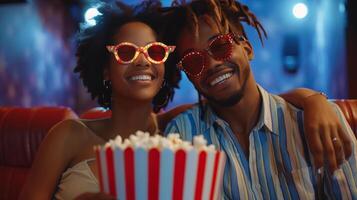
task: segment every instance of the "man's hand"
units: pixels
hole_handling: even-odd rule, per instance
[[[316,94],[306,98],[303,103],[305,133],[310,152],[311,152],[316,168],[320,168],[326,163],[331,174],[342,164],[344,160],[350,157],[352,152],[352,147],[351,142],[347,134],[343,129],[340,123],[341,123],[333,108],[323,95]]]

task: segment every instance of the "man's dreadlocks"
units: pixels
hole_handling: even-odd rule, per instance
[[[163,8],[162,12],[165,19],[166,23],[163,33],[165,43],[174,45],[176,44],[181,33],[184,29],[188,29],[193,32],[195,37],[198,37],[199,23],[198,25],[199,19],[203,19],[209,26],[218,28],[221,33],[225,33],[232,32],[247,39],[247,37],[242,22],[244,22],[253,27],[257,32],[263,45],[263,37],[268,37],[265,30],[255,15],[251,12],[247,6],[234,0],[194,0],[187,4],[185,0],[177,1],[179,0],[174,0],[171,8]],[[175,67],[180,58],[176,50],[169,58],[166,63],[168,67]],[[202,108],[202,99],[199,93],[199,103]],[[178,81],[181,77],[177,77]]]

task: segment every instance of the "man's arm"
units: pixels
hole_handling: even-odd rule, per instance
[[[323,166],[324,160],[328,161],[330,171],[336,170],[340,164],[342,164],[344,158],[343,155],[347,157],[351,156],[351,141],[342,127],[339,118],[325,96],[318,92],[304,88],[299,88],[280,95],[284,99],[295,106],[303,109],[304,111],[305,136],[316,167],[319,168]],[[335,136],[338,140],[338,144],[334,143],[332,140]]]
[[[352,155],[346,160],[341,164],[340,168],[335,171],[332,176],[327,175],[328,173],[325,169],[324,188],[325,194],[326,194],[336,199],[357,199],[357,142],[354,134],[352,130],[348,124],[343,114],[339,108],[336,104],[331,103],[333,106],[337,115],[341,122],[342,127],[346,133],[351,142],[352,147]]]
[[[181,139],[189,141],[192,141],[192,135],[196,134],[197,131],[199,131],[196,126],[194,120],[189,120],[189,118],[193,119],[192,114],[192,112],[186,112],[179,114],[179,115],[168,123],[164,132],[164,134],[165,136],[170,133],[177,133],[179,134]],[[194,127],[195,127],[197,128],[193,128]]]
[[[177,133],[179,134],[181,139],[190,141],[192,140],[191,138],[193,137],[187,137],[191,135],[191,132],[187,131],[186,128],[185,123],[181,116],[177,117],[179,118],[176,118],[169,122],[164,132],[164,135],[167,136],[167,134],[173,133]],[[187,125],[188,127],[188,124]]]
[[[167,134],[172,133],[178,133],[180,132],[178,127],[177,126],[175,122],[175,120],[173,120],[168,123],[164,132],[164,135],[167,136]]]
[[[169,122],[173,119],[180,114],[193,106],[193,104],[182,104],[184,105],[180,105],[168,111],[162,112],[164,113],[159,113],[157,116],[159,126],[160,130],[165,130],[166,127]]]
[[[279,94],[280,97],[292,104],[296,107],[303,109],[306,100],[311,97],[316,98],[320,98],[320,101],[325,100],[326,102],[326,96],[323,95],[323,94],[307,88],[296,88],[285,93]]]

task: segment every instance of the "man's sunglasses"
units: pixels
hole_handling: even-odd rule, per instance
[[[233,42],[243,41],[246,39],[242,36],[237,36],[231,32],[227,34],[223,34],[216,37],[209,43],[208,48],[201,50],[194,50],[187,53],[183,56],[181,60],[177,63],[178,68],[186,72],[190,76],[196,77],[201,75],[205,66],[205,54],[207,53],[215,59],[219,61],[231,59],[233,47]]]
[[[145,54],[144,55],[151,63],[156,64],[161,64],[165,62],[167,60],[169,53],[173,52],[175,48],[175,46],[168,46],[162,43],[158,42],[156,42],[150,43],[143,47],[139,47],[134,44],[127,42],[123,42],[119,44],[112,46],[110,45],[106,46],[108,51],[114,54],[115,57],[119,64],[129,64],[133,62],[138,56],[141,53]]]

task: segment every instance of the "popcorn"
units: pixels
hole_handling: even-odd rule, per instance
[[[168,148],[174,150],[180,149],[184,149],[188,150],[194,148],[197,150],[206,150],[215,151],[215,145],[210,145],[208,149],[207,142],[202,135],[195,136],[193,140],[193,147],[190,142],[181,140],[179,134],[175,133],[168,134],[167,138],[163,137],[159,135],[150,136],[148,132],[137,131],[135,135],[130,135],[128,139],[122,140],[121,136],[119,135],[114,139],[105,144],[105,148],[112,147],[116,146],[122,149],[129,147],[138,148],[143,148],[147,150],[154,148],[162,149],[163,148]]]
[[[120,135],[108,142],[103,146],[96,146],[94,149],[96,153],[97,163],[99,172],[100,186],[101,191],[112,195],[121,200],[132,199],[173,199],[174,197],[180,199],[216,199],[219,195],[221,189],[225,162],[225,153],[216,150],[214,145],[207,146],[207,142],[201,134],[193,138],[193,143],[181,140],[179,134],[175,133],[169,134],[166,138],[159,135],[150,136],[148,132],[137,131],[136,133],[123,140]]]
[[[198,149],[205,147],[207,145],[207,141],[204,139],[203,135],[199,135],[199,136],[194,137],[193,142],[194,147]]]

